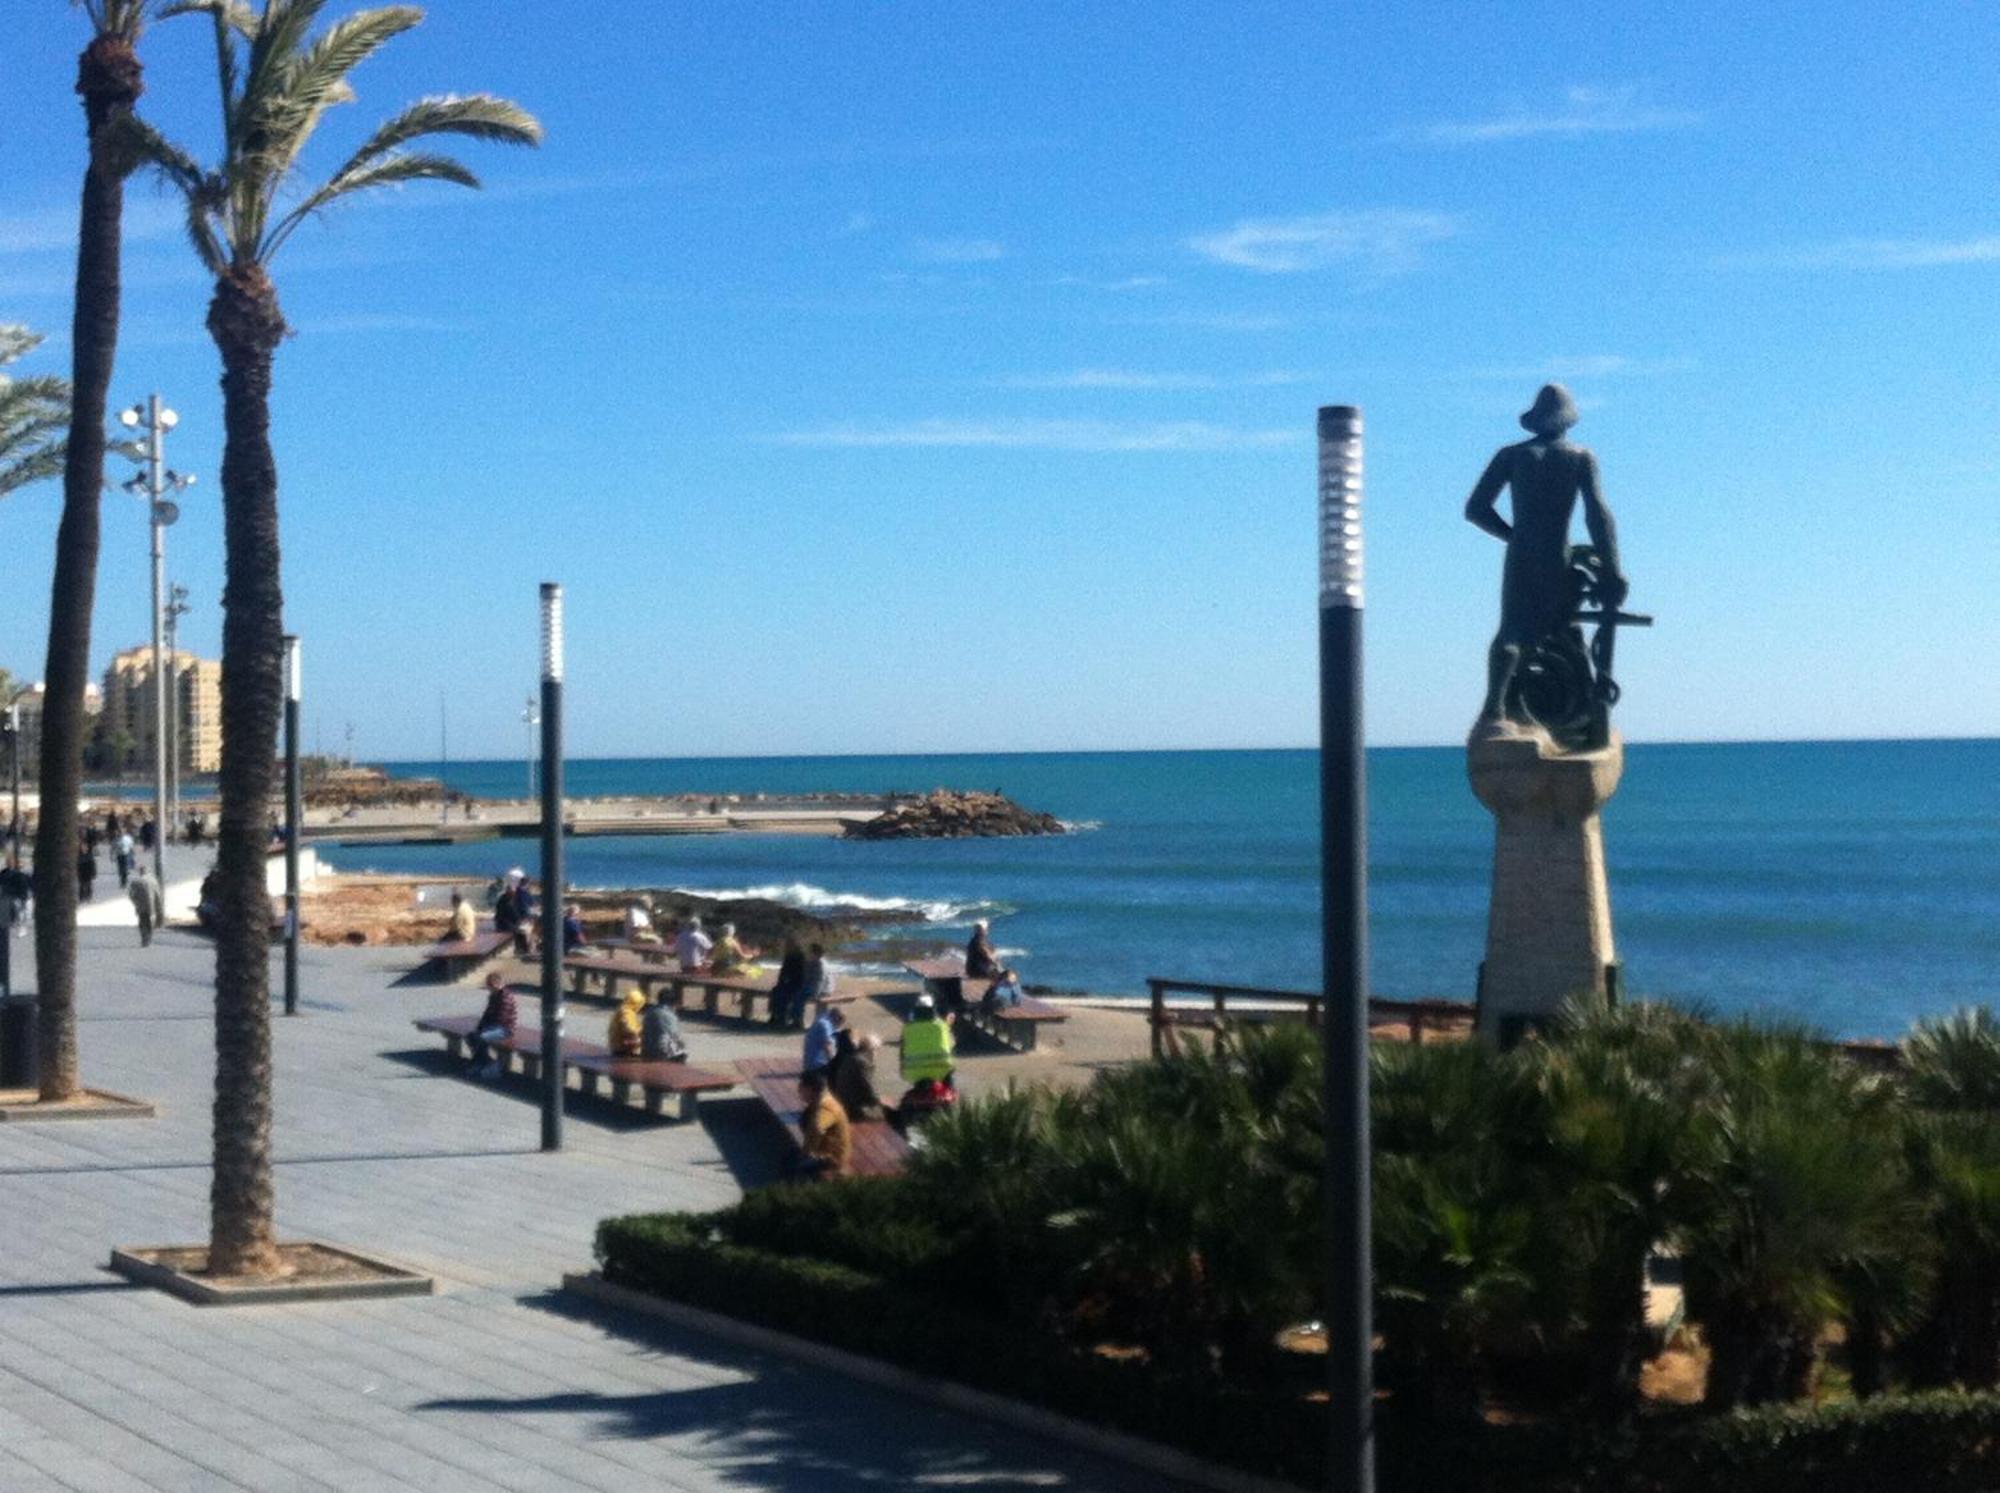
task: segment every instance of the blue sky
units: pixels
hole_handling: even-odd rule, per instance
[[[359,102],[328,117],[320,167],[406,98],[443,90],[506,92],[541,114],[543,150],[468,149],[489,190],[419,187],[338,214],[287,246],[276,275],[296,337],[280,351],[274,404],[291,622],[308,647],[308,735],[378,758],[434,752],[443,690],[455,755],[514,753],[536,661],[535,583],[560,578],[571,596],[571,745],[587,755],[1308,744],[1315,728],[1314,407],[1357,402],[1367,412],[1370,732],[1381,743],[1457,740],[1478,704],[1501,554],[1459,517],[1466,490],[1545,377],[1572,385],[1618,518],[1636,607],[1661,623],[1621,644],[1622,726],[1633,739],[2000,732],[2000,522],[2000,139],[1991,69],[2000,17],[1978,4],[1819,7],[1247,4],[589,6],[436,0],[428,21],[358,73]],[[219,638],[218,392],[202,282],[166,201],[143,185],[131,193],[125,330],[113,402],[160,389],[183,416],[169,459],[198,476],[169,558],[196,601],[184,636],[206,652]],[[55,332],[32,366],[62,367],[81,124],[71,91],[80,15],[46,0],[13,15],[0,121],[0,315]],[[0,665],[39,674],[58,490],[49,484],[0,505],[6,598]],[[148,117],[202,153],[213,147],[213,83],[201,27],[181,20],[147,34]],[[139,502],[108,494],[97,654],[146,636],[145,527]]]

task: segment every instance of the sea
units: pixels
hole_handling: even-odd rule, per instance
[[[1066,820],[1075,832],[1057,838],[870,842],[778,835],[580,838],[569,843],[568,879],[584,887],[670,886],[715,895],[761,895],[810,909],[860,908],[900,913],[909,932],[957,943],[979,917],[1031,984],[1111,996],[1144,997],[1149,975],[1301,990],[1318,988],[1320,956],[1316,754],[1309,749],[797,758],[579,759],[566,764],[568,792],[580,795],[992,789]],[[1686,1003],[1722,1016],[1756,1012],[1800,1020],[1832,1036],[1896,1036],[1926,1013],[2000,999],[2000,740],[1634,744],[1604,825],[1617,944],[1631,994]],[[1368,754],[1370,969],[1376,995],[1471,999],[1483,947],[1493,822],[1468,789],[1462,748],[1374,749]],[[535,854],[531,840],[449,846],[348,846],[324,853],[340,869],[492,875]],[[397,775],[438,776],[475,795],[521,796],[527,768],[517,760],[388,763]]]

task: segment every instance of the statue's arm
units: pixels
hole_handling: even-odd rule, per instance
[[[1618,552],[1616,528],[1612,513],[1602,498],[1598,467],[1594,455],[1586,452],[1581,480],[1581,492],[1586,528],[1593,544],[1604,559],[1607,578],[1612,582],[1615,595],[1609,599],[1613,607],[1622,604],[1627,586]]]
[[[1497,513],[1496,502],[1509,479],[1508,451],[1504,448],[1496,453],[1478,480],[1466,504],[1465,516],[1470,523],[1504,542],[1512,539],[1513,527]]]

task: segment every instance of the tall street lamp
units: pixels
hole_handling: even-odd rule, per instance
[[[184,585],[175,584],[170,587],[168,604],[164,613],[168,696],[167,715],[167,816],[157,827],[163,837],[170,833],[180,814],[180,724],[181,716],[178,685],[178,620],[191,610],[187,603],[189,592]]]
[[[164,467],[164,435],[178,424],[178,414],[164,407],[157,392],[141,404],[119,412],[121,426],[144,431],[146,438],[145,469],[126,484],[128,490],[142,492],[148,496],[151,543],[151,584],[154,765],[154,872],[161,885],[165,886],[164,848],[166,816],[166,693],[163,651],[164,531],[178,519],[179,509],[165,494],[194,485],[195,477],[174,473]]]
[[[521,717],[528,739],[526,757],[527,766],[528,797],[532,802],[536,794],[536,778],[535,747],[536,729],[541,719],[535,698],[531,695],[525,701]]]
[[[283,638],[285,671],[284,736],[286,799],[285,842],[285,890],[286,906],[283,1005],[285,1015],[294,1017],[298,1011],[300,916],[299,871],[302,812],[300,756],[301,652],[298,636],[287,634]]]
[[[1374,1451],[1366,870],[1366,790],[1362,716],[1363,486],[1362,412],[1353,406],[1329,406],[1318,412],[1321,701],[1320,771],[1322,888],[1325,1195],[1328,1235],[1328,1303],[1326,1323],[1330,1425],[1329,1487],[1348,1493],[1374,1493]]]
[[[7,706],[4,729],[9,751],[9,769],[11,784],[11,809],[8,834],[10,857],[14,863],[18,863],[22,825],[20,802],[20,705],[16,700]]]
[[[541,618],[541,856],[542,892],[541,1003],[542,1021],[542,1150],[552,1151],[561,1149],[564,1094],[562,1052],[563,1005],[561,988],[563,867],[562,768],[563,605],[561,585],[544,582],[540,588]]]

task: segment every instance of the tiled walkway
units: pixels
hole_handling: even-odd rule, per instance
[[[0,1490],[135,1490],[746,1489],[1157,1489],[1161,1481],[982,1424],[690,1336],[637,1327],[554,1296],[562,1272],[588,1266],[593,1223],[610,1212],[726,1204],[769,1163],[761,1122],[743,1103],[708,1103],[695,1125],[632,1123],[579,1103],[561,1155],[538,1152],[538,1114],[527,1086],[487,1087],[461,1080],[409,1025],[410,1017],[476,1008],[475,992],[393,984],[412,961],[404,951],[306,951],[306,1013],[276,1026],[280,1232],[354,1245],[437,1274],[437,1296],[378,1302],[202,1310],[119,1281],[101,1269],[112,1245],[198,1242],[205,1238],[212,1041],[208,945],[174,933],[143,953],[129,930],[85,930],[81,1037],[87,1083],[156,1101],[158,1120],[0,1124]],[[755,1051],[755,1040],[692,1023],[699,1058],[721,1060]],[[602,1018],[574,1007],[575,1030]]]

